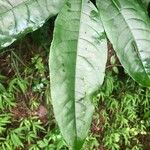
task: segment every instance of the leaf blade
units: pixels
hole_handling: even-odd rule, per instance
[[[150,65],[149,67],[150,61],[150,52],[149,48],[150,44],[150,29],[149,31],[150,22],[148,16],[144,10],[139,4],[136,0],[132,1],[126,0],[128,1],[118,0],[120,1],[110,0],[103,1],[97,0],[97,5],[100,11],[101,17],[106,33],[114,48],[123,66],[130,76],[139,83],[145,86],[150,86]],[[110,13],[107,9],[111,11],[113,13]]]
[[[49,0],[51,1],[45,0],[25,0],[27,1],[21,0],[0,0],[0,49],[1,49],[8,46],[12,43],[18,38],[22,35],[24,35],[37,29],[42,26],[47,19],[57,14],[61,8],[64,3],[64,0]]]
[[[58,16],[56,20],[53,40],[50,52],[50,70],[51,90],[52,102],[56,119],[60,128],[61,132],[69,146],[73,149],[79,149],[81,148],[89,130],[94,109],[94,108],[91,102],[91,97],[93,93],[100,87],[102,83],[104,78],[104,74],[105,66],[107,58],[107,43],[103,28],[101,22],[97,20],[98,14],[97,10],[91,2],[89,4],[87,0],[72,0],[68,1]]]

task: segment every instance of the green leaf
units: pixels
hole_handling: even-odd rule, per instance
[[[95,91],[99,89],[103,82],[106,62],[107,56],[107,43],[104,31],[101,23],[99,18],[98,11],[92,3],[87,0],[69,0],[65,5],[62,10],[59,14],[56,20],[53,41],[51,46],[50,55],[50,70],[51,92],[53,106],[56,119],[60,128],[62,134],[67,143],[72,149],[77,150],[81,148],[84,141],[88,133],[90,126],[93,112],[94,108],[92,102],[92,96]]]
[[[141,5],[143,3],[146,9],[147,9],[150,2],[150,0],[139,0],[137,1],[141,1]]]
[[[106,1],[101,0],[97,0],[97,5],[100,11],[101,17],[106,33],[114,48],[123,66],[132,78],[144,86],[150,86],[150,22],[149,18],[143,8],[137,2],[137,0],[104,0]]]
[[[64,3],[64,0],[0,0],[0,49],[10,45],[10,44],[23,34],[26,34],[35,30],[42,26],[47,19],[52,16],[57,14],[61,8]]]

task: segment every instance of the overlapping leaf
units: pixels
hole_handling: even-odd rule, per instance
[[[93,110],[94,110],[92,102],[92,95],[102,84],[104,77],[105,66],[107,57],[107,44],[104,31],[101,23],[98,18],[98,14],[97,10],[93,4],[87,0],[69,0],[65,5],[62,10],[59,14],[56,20],[53,40],[50,52],[50,69],[51,91],[52,100],[55,116],[63,136],[70,147],[74,150],[80,150],[89,130],[91,122]]]
[[[0,49],[5,47],[9,45],[19,37],[20,35],[25,34],[29,32],[31,32],[35,30],[44,24],[45,21],[50,17],[58,13],[62,6],[64,2],[64,0],[0,0]]]
[[[137,0],[104,0],[106,1],[101,0],[97,0],[97,5],[100,11],[101,17],[106,33],[108,37],[112,43],[115,50],[122,64],[128,73],[138,82],[145,86],[150,86],[150,22],[149,18],[143,8],[137,2]]]

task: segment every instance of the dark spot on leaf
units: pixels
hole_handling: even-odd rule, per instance
[[[71,12],[71,4],[68,0],[66,3],[67,7],[68,5],[68,10],[66,11]]]
[[[68,2],[66,2],[66,5],[70,8],[71,8],[71,4],[68,0]]]
[[[85,98],[80,98],[78,101],[78,102],[83,100]]]
[[[98,43],[100,43],[104,38],[105,40],[106,36],[105,32],[103,32],[97,37],[93,37],[95,38],[95,42]]]
[[[94,10],[93,9],[90,13],[90,17],[92,20],[96,20],[99,16],[98,12],[97,12]]]
[[[99,40],[102,40],[106,38],[106,36],[105,32],[102,32],[100,36],[99,35]]]
[[[71,12],[71,10],[69,9],[66,11]]]

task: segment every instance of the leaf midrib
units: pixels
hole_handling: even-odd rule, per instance
[[[84,0],[81,0],[81,9],[80,14],[79,25],[79,29],[77,43],[77,47],[76,58],[74,59],[76,59],[75,63],[76,61],[75,66],[75,76],[74,89],[77,89],[76,88],[76,78],[77,74],[76,70],[77,64],[78,55],[79,43],[80,37],[81,29],[82,15],[83,3]],[[75,102],[74,100],[74,105],[75,115],[74,113],[75,121],[75,128],[76,140],[77,142],[77,138],[78,134],[77,131],[77,127],[76,112],[76,93],[74,92],[75,96],[74,94],[74,98]],[[75,91],[77,90],[73,90]]]

